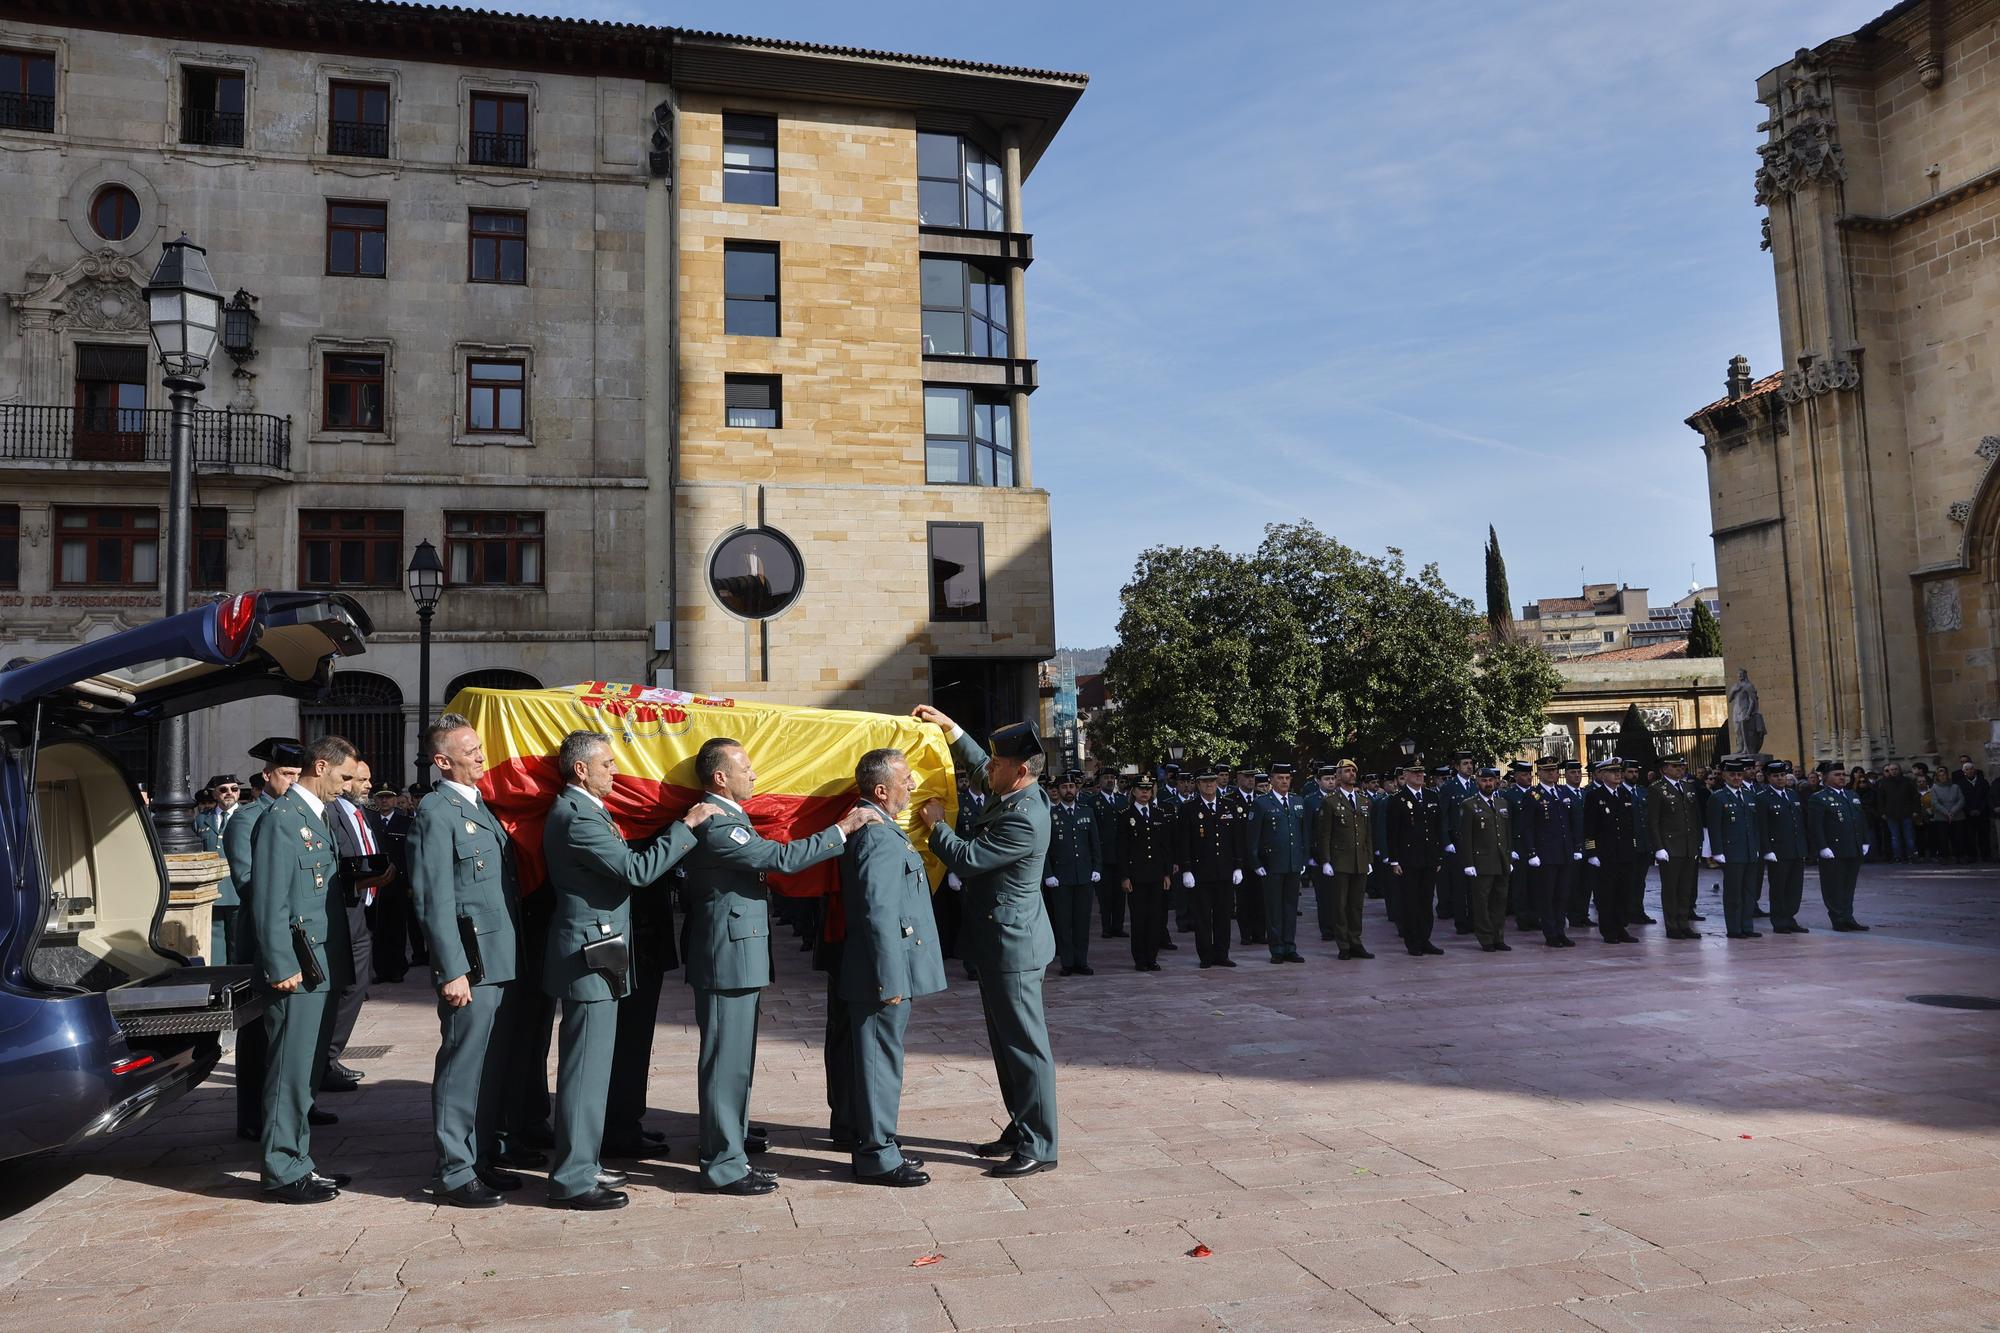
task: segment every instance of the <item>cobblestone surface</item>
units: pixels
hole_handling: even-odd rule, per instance
[[[1408,958],[1370,903],[1371,962],[1336,963],[1330,945],[1304,944],[1309,966],[1273,967],[1244,947],[1237,970],[1196,970],[1189,937],[1160,974],[1133,973],[1118,941],[1093,943],[1097,976],[1048,983],[1063,1114],[1061,1169],[1009,1185],[987,1179],[966,1145],[991,1136],[1000,1109],[972,986],[960,980],[913,1015],[903,1136],[930,1160],[931,1186],[896,1192],[854,1184],[822,1135],[821,986],[781,941],[781,983],[767,994],[753,1116],[771,1128],[780,1193],[742,1201],[696,1193],[691,1160],[694,1036],[686,990],[670,977],[652,1077],[653,1125],[673,1135],[671,1159],[635,1168],[631,1208],[590,1216],[544,1208],[538,1181],[491,1213],[437,1209],[418,1193],[429,1172],[427,1082],[437,1031],[419,981],[376,989],[353,1041],[387,1047],[359,1092],[327,1099],[342,1122],[314,1136],[315,1156],[356,1179],[337,1203],[301,1210],[260,1203],[248,1145],[234,1139],[230,1066],[155,1124],[92,1150],[0,1169],[0,1327],[319,1330],[441,1327],[944,1330],[1055,1324],[1077,1329],[1546,1330],[1871,1328],[2000,1329],[2000,1014],[1916,1006],[1920,992],[2000,993],[2000,874],[1869,867],[1859,897],[1870,934],[1832,934],[1808,882],[1808,935],[1730,943],[1706,873],[1707,938],[1612,949],[1587,938],[1563,952],[1517,932],[1513,954],[1484,955],[1445,929],[1446,958]]]

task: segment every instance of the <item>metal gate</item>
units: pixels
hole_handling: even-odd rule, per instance
[[[411,761],[405,746],[406,723],[401,692],[395,682],[383,676],[367,672],[351,671],[335,673],[327,701],[301,706],[301,737],[308,742],[333,733],[347,739],[369,765],[373,782],[401,787],[406,783]]]

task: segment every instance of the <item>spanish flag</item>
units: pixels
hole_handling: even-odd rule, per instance
[[[482,739],[488,769],[480,789],[515,844],[524,893],[539,888],[546,878],[542,847],[543,824],[563,784],[554,759],[563,737],[580,729],[608,735],[618,772],[606,807],[623,836],[632,841],[657,834],[703,797],[694,775],[694,757],[705,740],[726,736],[744,745],[758,780],[746,812],[761,835],[780,842],[817,833],[835,822],[855,804],[853,772],[863,753],[888,746],[904,751],[921,785],[899,822],[925,860],[934,888],[944,869],[930,854],[913,812],[928,799],[939,798],[955,818],[957,795],[949,749],[940,730],[907,717],[735,701],[672,690],[598,681],[547,690],[463,689],[446,708],[468,718]],[[838,892],[837,866],[831,861],[794,876],[772,875],[772,888],[791,896],[825,896]]]

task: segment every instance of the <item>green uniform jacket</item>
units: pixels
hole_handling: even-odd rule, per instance
[[[842,948],[839,994],[855,1003],[876,1004],[894,997],[912,998],[944,991],[946,980],[931,902],[930,886],[921,858],[900,828],[885,815],[885,823],[863,827],[848,841],[839,865],[847,931]]]
[[[1093,873],[1102,871],[1104,865],[1095,812],[1080,802],[1070,808],[1058,803],[1050,806],[1048,839],[1044,860],[1044,877],[1055,877],[1063,886],[1089,885]]]
[[[260,792],[254,800],[242,802],[238,814],[232,818],[224,831],[224,851],[240,906],[249,907],[253,858],[253,832],[256,824],[275,802],[267,792]]]
[[[630,924],[630,893],[656,884],[695,845],[694,833],[677,819],[643,852],[635,852],[620,835],[607,812],[585,791],[571,783],[556,799],[544,828],[544,850],[556,903],[545,955],[543,989],[552,996],[579,1001],[615,999],[607,978],[585,966],[581,950],[590,942],[627,933]]]
[[[324,979],[319,986],[300,986],[304,990],[340,989],[352,983],[353,966],[337,849],[321,816],[314,814],[296,785],[258,818],[252,835],[253,937],[257,963],[268,982],[282,980],[302,973],[292,934],[293,923],[303,923]]]
[[[1095,820],[1098,834],[1100,869],[1121,864],[1123,859],[1121,813],[1131,804],[1114,793],[1108,794],[1101,790],[1091,790],[1080,794],[1079,803],[1088,805]]]
[[[1813,857],[1822,849],[1831,849],[1837,858],[1861,858],[1862,848],[1869,840],[1868,822],[1860,801],[1848,791],[1826,787],[1813,794],[1807,802],[1806,817]]]
[[[803,840],[783,844],[759,836],[742,810],[720,797],[703,796],[722,810],[695,830],[695,845],[681,868],[686,920],[684,937],[686,978],[690,985],[701,990],[736,990],[760,988],[771,984],[769,890],[763,878],[766,873],[795,873],[840,855],[846,840],[834,826]]]
[[[1049,842],[1050,810],[1048,796],[1034,785],[1005,798],[994,798],[989,790],[985,807],[964,839],[941,822],[931,831],[930,848],[964,883],[963,921],[958,944],[960,956],[980,973],[1040,971],[1055,958],[1055,942],[1041,890],[1044,850]],[[969,735],[962,734],[950,745],[955,766],[983,786],[986,754]]]
[[[1648,804],[1649,828],[1653,851],[1664,850],[1673,858],[1694,858],[1701,854],[1703,819],[1701,804],[1691,783],[1683,781],[1677,789],[1664,778],[1651,784]]]
[[[510,844],[501,825],[483,801],[470,801],[451,787],[440,782],[419,806],[408,841],[408,871],[413,901],[428,941],[434,986],[465,976],[470,968],[461,938],[460,919],[469,919],[476,935],[483,973],[480,985],[496,985],[514,980],[517,974],[518,889]]]
[[[1489,804],[1487,798],[1476,794],[1460,802],[1457,820],[1457,854],[1462,864],[1474,867],[1479,875],[1509,874],[1513,866],[1514,837],[1511,809],[1496,791]]]
[[[1733,790],[1726,785],[1711,794],[1707,804],[1706,821],[1712,853],[1726,858],[1728,862],[1750,863],[1761,857],[1764,840],[1758,803],[1748,786]]]
[[[1757,800],[1762,816],[1763,852],[1773,854],[1780,860],[1804,860],[1817,858],[1817,848],[1808,848],[1805,820],[1805,802],[1795,788],[1782,792],[1767,785],[1758,791]]]
[[[226,831],[219,808],[199,813],[194,824],[203,845],[208,851],[222,853],[227,860],[224,838]],[[235,907],[240,905],[240,896],[235,886],[232,872],[215,885],[220,895],[214,907]],[[239,801],[237,812],[228,822],[232,824],[246,811],[243,803]]]
[[[1274,792],[1257,797],[1249,810],[1252,823],[1252,864],[1270,875],[1302,874],[1310,853],[1309,814],[1301,797],[1290,795],[1281,798]]]
[[[1346,791],[1336,790],[1320,802],[1312,843],[1314,857],[1332,874],[1366,874],[1372,862],[1374,847],[1372,810],[1367,798],[1358,792],[1351,803]]]

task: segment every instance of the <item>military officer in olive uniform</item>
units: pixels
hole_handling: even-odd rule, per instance
[[[1552,755],[1537,759],[1537,784],[1530,789],[1521,813],[1529,821],[1538,864],[1530,867],[1534,914],[1538,918],[1546,947],[1575,947],[1567,932],[1567,893],[1582,855],[1575,834],[1575,819],[1567,789],[1557,782],[1559,763]]]
[[[1646,851],[1642,850],[1634,793],[1623,780],[1624,762],[1615,756],[1599,761],[1593,768],[1593,780],[1585,795],[1585,840],[1586,862],[1596,873],[1599,932],[1606,943],[1638,943],[1625,926],[1625,913],[1635,875],[1642,885]]]
[[[1290,793],[1294,765],[1276,762],[1270,770],[1271,790],[1257,797],[1251,812],[1252,863],[1259,883],[1252,891],[1262,893],[1264,904],[1265,936],[1273,964],[1305,961],[1295,948],[1300,886],[1311,844],[1309,814],[1302,799]]]
[[[267,986],[275,993],[264,1017],[269,1059],[265,1077],[260,1173],[266,1197],[286,1203],[317,1203],[335,1199],[348,1178],[340,1173],[318,1173],[310,1153],[308,1117],[325,1010],[333,995],[351,980],[351,957],[338,855],[327,820],[327,805],[352,781],[357,755],[353,745],[335,735],[312,742],[299,779],[258,818],[252,836],[253,927],[256,961]]]
[[[745,1197],[774,1191],[776,1176],[748,1166],[746,1142],[761,992],[772,980],[767,873],[793,874],[841,855],[849,835],[882,819],[875,809],[858,805],[831,827],[795,842],[779,843],[756,834],[745,808],[755,791],[755,772],[741,743],[721,736],[705,741],[695,757],[695,776],[707,803],[717,812],[696,830],[695,843],[680,870],[686,913],[686,974],[693,991],[700,1046],[698,1071],[700,1172],[705,1189]]]
[[[847,925],[839,977],[851,1032],[851,1104],[856,1138],[850,1169],[858,1180],[882,1186],[915,1187],[929,1183],[921,1161],[902,1151],[896,1136],[904,1067],[904,1040],[913,999],[943,991],[947,987],[932,909],[930,886],[923,862],[895,820],[906,809],[917,784],[903,751],[879,748],[864,755],[856,767],[856,785],[861,805],[874,811],[880,821],[861,828],[848,840],[840,861],[841,890]]]
[[[1054,941],[1039,888],[1048,833],[1048,799],[1034,781],[1032,763],[1043,755],[1041,739],[1031,721],[1008,725],[991,734],[991,757],[946,715],[930,705],[919,705],[912,716],[944,729],[957,771],[972,778],[987,796],[986,810],[965,839],[944,823],[942,802],[927,801],[918,814],[929,831],[931,851],[966,882],[966,917],[961,943],[976,968],[995,1071],[1010,1119],[998,1138],[975,1149],[981,1157],[1007,1157],[988,1173],[1006,1179],[1055,1168],[1058,1148],[1055,1073],[1042,998],[1043,971],[1054,956]]]
[[[1221,772],[1213,771],[1198,776],[1196,800],[1182,806],[1176,827],[1176,860],[1181,868],[1181,883],[1191,894],[1199,964],[1202,968],[1237,966],[1229,957],[1233,893],[1243,882],[1245,865],[1249,857],[1248,822],[1243,806],[1219,791]]]
[[[614,1185],[624,1183],[623,1174],[603,1172],[600,1157],[619,1000],[629,987],[629,969],[594,964],[584,951],[592,946],[606,946],[596,957],[627,943],[633,891],[666,892],[661,880],[695,845],[695,830],[717,811],[715,806],[699,803],[644,850],[635,852],[622,837],[603,803],[613,790],[617,764],[606,734],[579,730],[566,735],[557,754],[557,768],[565,783],[545,823],[543,847],[555,901],[544,958],[542,987],[562,1002],[555,1115],[555,1159],[549,1176],[551,1201],[580,1210],[620,1209],[630,1200]]]
[[[1705,808],[1711,855],[1724,869],[1723,901],[1728,938],[1735,940],[1762,937],[1752,926],[1757,892],[1752,870],[1762,861],[1763,841],[1759,808],[1753,793],[1745,786],[1744,776],[1753,761],[1734,757],[1722,761],[1725,786],[1711,794]],[[1683,938],[1695,937],[1695,932],[1688,930]]]
[[[1092,808],[1079,802],[1079,775],[1070,772],[1056,786],[1056,800],[1050,811],[1049,841],[1044,856],[1044,895],[1055,935],[1062,976],[1095,974],[1088,964],[1089,925],[1093,886],[1101,882],[1103,866],[1097,821]]]
[[[1810,853],[1805,818],[1805,807],[1795,787],[1796,777],[1790,761],[1773,759],[1764,764],[1766,783],[1755,793],[1760,809],[1763,838],[1762,860],[1770,890],[1770,917],[1774,934],[1811,933],[1796,920],[1802,899],[1805,862]]]
[[[1650,786],[1648,830],[1660,876],[1662,909],[1666,937],[1673,939],[1699,939],[1691,920],[1696,903],[1704,821],[1702,803],[1692,784],[1686,780],[1686,756],[1675,753],[1661,758],[1662,776]]]
[[[423,930],[437,995],[441,1042],[435,1061],[432,1100],[438,1166],[429,1190],[441,1203],[483,1209],[501,1204],[502,1192],[520,1188],[520,1178],[495,1166],[497,1116],[510,1035],[497,1024],[517,974],[519,890],[508,836],[476,787],[486,766],[481,737],[465,717],[447,712],[430,727],[425,740],[439,779],[418,807],[406,852],[412,901]]]
[[[1323,793],[1312,835],[1312,857],[1320,863],[1322,878],[1317,895],[1322,939],[1336,942],[1340,961],[1373,958],[1362,942],[1363,910],[1368,874],[1374,858],[1373,813],[1357,786],[1358,768],[1352,759],[1333,766],[1334,786]]]
[[[1835,763],[1826,760],[1820,767],[1824,784],[1805,804],[1809,842],[1817,851],[1822,899],[1834,930],[1846,932],[1870,929],[1854,918],[1854,900],[1861,864],[1870,849],[1868,820],[1858,798],[1848,788],[1849,774]]]
[[[1475,794],[1461,802],[1456,833],[1468,905],[1482,952],[1511,951],[1504,938],[1506,898],[1509,879],[1520,854],[1516,851],[1512,807],[1497,794],[1501,776],[1498,767],[1487,766],[1477,773]]]
[[[1102,938],[1125,938],[1126,900],[1121,888],[1122,876],[1121,814],[1126,804],[1119,796],[1117,771],[1102,766],[1095,776],[1094,785],[1083,791],[1080,800],[1090,808],[1096,822],[1099,847],[1100,875],[1096,888]]]
[[[1167,887],[1174,857],[1174,816],[1154,800],[1154,780],[1142,774],[1133,788],[1131,803],[1120,812],[1121,880],[1118,888],[1130,900],[1131,948],[1135,971],[1160,971],[1157,956],[1166,937]]]

